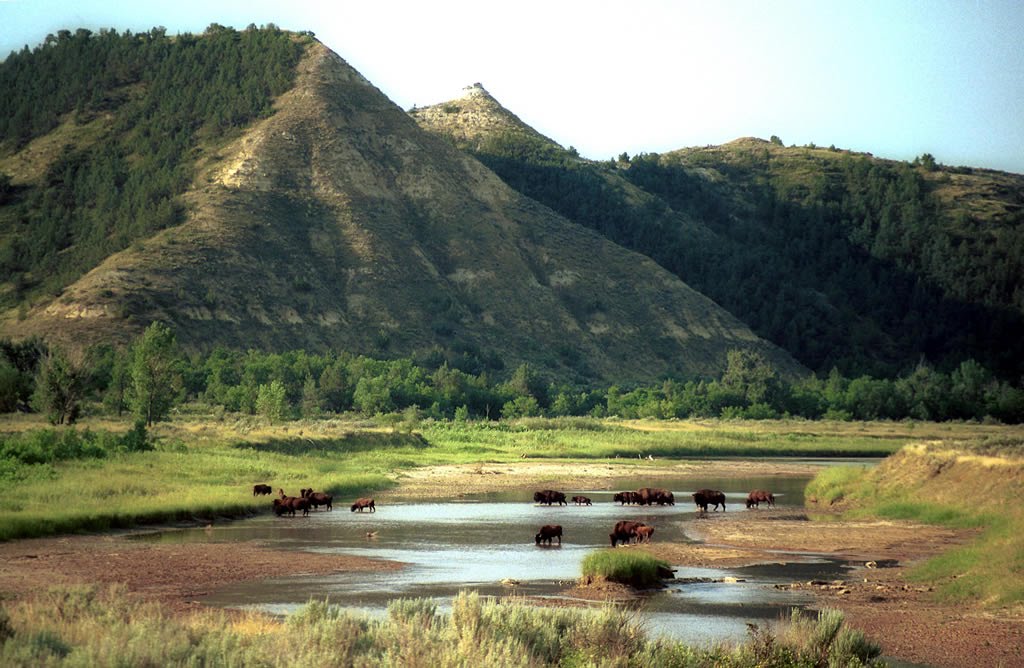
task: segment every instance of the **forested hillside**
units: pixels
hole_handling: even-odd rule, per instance
[[[644,253],[710,297],[811,368],[825,374],[834,367],[849,375],[891,376],[908,372],[924,359],[948,370],[972,358],[1006,379],[1018,380],[1024,367],[1024,178],[1012,174],[938,166],[929,155],[910,165],[832,149],[785,147],[778,143],[746,138],[723,146],[681,150],[667,155],[626,156],[602,163],[585,160],[521,125],[479,120],[509,113],[488,96],[474,93],[448,103],[411,112],[423,126],[450,137],[520,191],[629,248]]]
[[[272,99],[292,85],[295,66],[303,50],[299,39],[272,27],[239,31],[214,25],[202,35],[169,36],[160,28],[142,34],[61,30],[35,49],[13,53],[0,64],[0,232],[0,306],[11,307],[36,294],[54,294],[114,252],[184,219],[180,195],[189,187],[204,151],[270,110]]]

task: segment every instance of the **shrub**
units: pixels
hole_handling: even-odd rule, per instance
[[[639,587],[653,586],[660,583],[659,568],[666,569],[670,566],[665,562],[657,559],[646,553],[635,550],[624,550],[606,549],[586,555],[582,563],[582,573],[585,578],[598,578]]]

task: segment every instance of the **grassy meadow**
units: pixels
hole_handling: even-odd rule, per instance
[[[959,424],[696,421],[604,421],[589,419],[535,419],[495,422],[418,422],[391,415],[373,420],[341,419],[299,421],[272,425],[250,417],[214,417],[183,415],[155,426],[148,435],[152,450],[138,452],[112,451],[100,457],[19,464],[7,461],[0,469],[8,493],[0,501],[0,540],[68,532],[105,530],[138,524],[268,512],[267,497],[252,497],[253,483],[267,483],[290,494],[310,485],[343,499],[390,488],[403,470],[426,465],[521,461],[525,458],[578,460],[653,457],[652,467],[662,458],[882,456],[895,452],[905,443],[928,439],[956,440],[978,434],[995,439],[1014,428]],[[31,416],[15,416],[0,423],[0,436],[8,440],[49,427]],[[130,423],[95,418],[73,428],[84,432],[122,434],[130,429]]]

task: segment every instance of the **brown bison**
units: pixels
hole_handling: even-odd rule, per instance
[[[654,528],[648,525],[644,525],[637,528],[635,534],[636,542],[640,543],[644,542],[649,543],[654,532]]]
[[[749,510],[752,507],[759,507],[760,502],[766,503],[769,507],[773,507],[775,504],[775,499],[773,493],[765,490],[753,490],[748,495],[746,502],[746,506]]]
[[[274,500],[272,504],[275,514],[280,516],[287,512],[290,516],[295,516],[295,511],[301,510],[304,517],[309,515],[310,503],[308,499],[300,497],[290,497],[285,495],[283,490],[279,490],[280,494],[279,498]]]
[[[591,499],[585,496],[581,496],[573,496],[571,500],[578,505],[586,505],[588,506],[593,505]]]
[[[328,511],[333,510],[332,501],[333,503],[333,497],[332,495],[320,492],[315,492],[311,489],[307,489],[302,497],[308,499],[312,507],[318,510],[321,505],[325,506]]]
[[[546,525],[541,527],[535,538],[536,545],[540,545],[544,541],[549,547],[552,543],[552,539],[557,537],[559,546],[561,545],[562,529],[561,525]]]
[[[632,491],[625,491],[623,492],[615,493],[613,496],[613,502],[619,502],[623,505],[637,503],[637,493]]]
[[[253,496],[262,495],[268,495],[272,494],[272,487],[267,484],[255,484],[253,487]]]
[[[627,521],[623,520],[616,523],[611,534],[609,534],[611,541],[611,545],[614,549],[619,541],[627,545],[631,540],[636,539],[637,531],[640,527],[647,526],[643,523],[634,521]]]
[[[371,512],[375,512],[375,503],[373,498],[359,498],[350,506],[350,511],[354,512],[358,509],[359,512],[363,512],[363,510],[368,508]]]
[[[722,491],[707,489],[702,489],[692,494],[693,499],[698,509],[707,513],[709,504],[714,504],[716,512],[720,504],[724,512],[726,508],[725,501],[725,495]]]
[[[636,502],[641,505],[674,505],[674,495],[666,489],[656,488],[645,488],[639,488],[635,494]]]
[[[567,505],[566,497],[564,493],[552,490],[543,490],[534,493],[534,503],[545,504],[550,506],[556,503],[559,505]]]

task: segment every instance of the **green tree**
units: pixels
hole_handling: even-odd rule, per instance
[[[181,399],[183,385],[178,344],[170,328],[159,322],[153,322],[133,345],[131,371],[131,405],[133,412],[149,426],[155,422],[166,418],[171,408]]]
[[[256,413],[274,423],[281,421],[287,416],[288,408],[285,385],[278,380],[274,380],[267,384],[259,385],[256,402]]]
[[[512,400],[505,403],[502,409],[502,417],[506,419],[511,419],[523,417],[531,417],[540,415],[540,408],[536,399],[531,396],[519,396]]]
[[[41,359],[36,381],[36,387],[32,402],[36,410],[46,414],[52,424],[72,424],[77,418],[81,409],[81,403],[87,387],[88,376],[80,355],[67,356],[63,351],[54,349]]]
[[[723,387],[743,397],[749,404],[766,403],[774,406],[777,402],[781,388],[778,374],[765,357],[755,350],[735,349],[727,352],[727,367],[720,381]]]
[[[319,416],[321,411],[320,404],[320,397],[315,380],[311,374],[307,374],[302,388],[301,403],[301,409],[302,417],[310,418]]]

